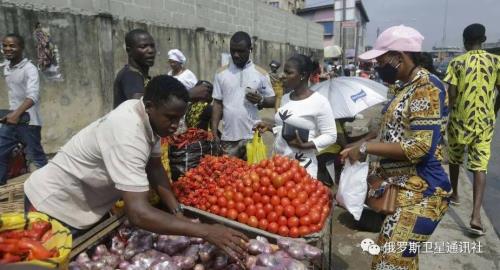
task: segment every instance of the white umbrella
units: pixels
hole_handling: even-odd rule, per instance
[[[339,57],[342,53],[342,51],[340,47],[336,45],[332,45],[334,46],[328,46],[324,48],[324,57],[327,58],[334,58]]]
[[[329,101],[336,119],[353,117],[362,111],[370,107],[387,100],[387,87],[381,84],[369,79],[358,77],[340,77],[322,82],[315,85],[310,89],[314,90],[326,97]]]

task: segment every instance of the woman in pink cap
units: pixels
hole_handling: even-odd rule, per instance
[[[380,141],[374,142],[364,142],[345,149],[341,154],[344,159],[348,158],[352,161],[363,159],[369,154],[380,157],[380,164],[374,173],[381,175],[387,183],[399,186],[395,213],[387,216],[383,224],[377,243],[381,248],[381,252],[373,258],[372,269],[418,269],[418,250],[426,248],[425,244],[439,223],[448,208],[448,198],[452,192],[448,176],[441,165],[444,133],[446,129],[447,109],[447,97],[444,87],[437,87],[433,76],[426,70],[420,67],[419,61],[424,37],[415,29],[401,25],[388,28],[377,38],[373,50],[367,51],[358,57],[362,60],[376,59],[377,65],[376,70],[383,81],[393,85],[397,79],[402,83],[396,88],[395,96],[383,111],[383,120],[379,134]],[[404,243],[404,251],[401,253],[400,243]]]

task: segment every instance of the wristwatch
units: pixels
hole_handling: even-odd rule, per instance
[[[362,159],[365,159],[367,155],[367,144],[368,143],[364,142],[360,145],[359,149],[359,153],[361,154]]]

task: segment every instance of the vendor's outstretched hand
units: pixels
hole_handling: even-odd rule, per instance
[[[247,247],[248,238],[242,233],[218,224],[214,224],[209,226],[205,240],[209,242],[222,250],[242,265],[248,254],[246,253]]]

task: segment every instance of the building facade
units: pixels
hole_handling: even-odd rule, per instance
[[[295,14],[297,11],[304,8],[305,0],[261,0],[264,2],[274,7],[282,9],[290,12]]]
[[[354,58],[362,52],[363,52],[365,47],[366,25],[369,21],[368,15],[361,0],[345,0],[346,6],[345,13],[343,7],[344,0],[306,0],[304,8],[298,11],[297,15],[309,20],[313,21],[322,25],[324,29],[323,37],[324,47],[337,45],[341,47],[345,46],[344,50],[348,58]],[[341,40],[341,30],[344,31],[345,40]]]

